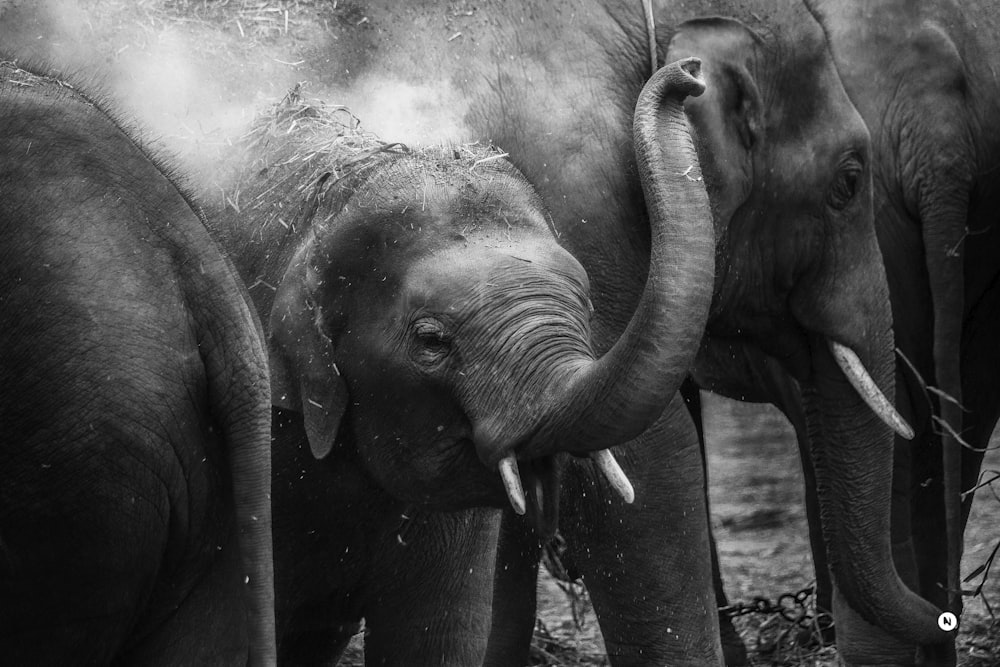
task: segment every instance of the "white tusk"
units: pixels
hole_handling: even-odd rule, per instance
[[[828,340],[829,349],[837,363],[859,395],[878,417],[904,439],[911,440],[914,436],[913,430],[879,389],[863,365],[857,354],[847,347],[832,340]]]
[[[519,515],[524,515],[526,511],[526,503],[516,459],[513,455],[508,455],[500,460],[498,467],[509,500],[515,512]]]
[[[623,470],[608,449],[593,451],[590,455],[597,467],[604,475],[615,491],[619,493],[626,503],[630,504],[633,503],[635,498],[634,489]]]

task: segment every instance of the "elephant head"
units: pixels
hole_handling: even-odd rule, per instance
[[[321,459],[339,444],[352,446],[373,477],[389,492],[404,501],[441,509],[503,502],[504,491],[515,510],[524,514],[529,499],[539,518],[555,516],[557,481],[553,455],[561,451],[591,456],[628,501],[632,487],[606,449],[642,433],[669,401],[696,353],[711,297],[713,240],[708,198],[700,179],[679,176],[699,173],[681,102],[685,95],[702,92],[695,61],[665,69],[647,93],[642,152],[653,209],[654,259],[643,298],[625,334],[599,359],[592,350],[587,276],[578,261],[556,242],[540,200],[524,177],[499,155],[465,147],[378,152],[351,182],[342,199],[330,195],[329,171],[317,179],[307,207],[311,226],[298,243],[277,289],[269,324],[274,405],[302,413],[312,453]]]
[[[789,18],[768,17],[769,27],[755,30],[730,19],[704,18],[682,23],[669,41],[668,58],[702,54],[709,93],[687,105],[713,205],[718,252],[714,296],[703,354],[695,366],[695,377],[719,374],[704,366],[723,356],[711,347],[746,342],[778,360],[803,389],[831,569],[840,591],[867,620],[900,636],[938,642],[944,636],[937,626],[937,610],[907,589],[893,567],[890,539],[890,500],[893,430],[908,439],[913,432],[894,408],[894,344],[888,287],[875,232],[872,200],[871,143],[866,126],[846,95],[818,24],[801,8],[794,17],[800,38],[794,45],[771,38]],[[766,71],[761,63],[804,62],[810,66]],[[781,51],[788,48],[802,50],[793,56]]]

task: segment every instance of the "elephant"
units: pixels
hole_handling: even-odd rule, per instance
[[[962,533],[971,507],[972,493],[960,505],[960,494],[976,485],[985,447],[1000,415],[1000,387],[993,376],[998,364],[996,345],[1000,307],[996,288],[1000,238],[994,229],[1000,189],[994,171],[1000,156],[1000,88],[993,73],[1000,60],[1000,24],[991,3],[960,3],[934,1],[915,7],[887,1],[872,6],[869,13],[817,2],[814,10],[830,31],[832,50],[848,91],[878,140],[879,237],[888,272],[899,346],[905,359],[905,406],[921,435],[916,447],[897,447],[897,475],[910,477],[893,525],[894,539],[913,550],[898,561],[916,590],[939,606],[961,614],[959,571]],[[922,646],[925,661],[954,665],[954,646]],[[897,75],[907,83],[892,95],[864,77],[877,70],[885,77]],[[914,648],[903,644],[894,653],[903,664]],[[891,35],[886,35],[874,25],[882,20],[895,22]],[[862,626],[861,635],[879,644],[881,638]],[[927,392],[925,383],[941,393]]]
[[[997,362],[997,303],[994,286],[997,277],[998,237],[994,230],[999,190],[993,171],[1000,158],[1000,91],[992,71],[1000,61],[997,16],[989,3],[928,2],[919,4],[887,1],[859,5],[811,0],[807,4],[826,32],[842,82],[872,133],[876,230],[887,274],[899,360],[896,374],[898,408],[917,433],[913,443],[896,441],[894,463],[892,537],[897,567],[908,585],[939,607],[961,614],[959,572],[963,533],[973,495],[959,496],[977,484],[983,451],[1000,415],[997,385],[993,377]],[[869,626],[836,597],[838,647],[848,662],[890,664],[956,664],[954,642],[929,643],[899,640]],[[809,446],[795,382],[773,373],[772,391]],[[823,548],[814,543],[821,584]]]
[[[269,380],[262,332],[244,289],[208,234],[196,207],[165,162],[152,156],[117,118],[105,99],[38,66],[21,66],[8,55],[0,58],[0,222],[5,240],[0,248],[0,343],[4,350],[0,373],[0,653],[9,664],[176,664],[267,665],[275,663],[270,503]]]
[[[432,92],[420,102],[445,118],[460,118],[458,129],[442,124],[442,138],[453,132],[501,145],[547,203],[561,243],[581,262],[591,279],[596,352],[608,350],[624,329],[644,287],[648,261],[646,214],[629,129],[634,104],[654,62],[695,55],[702,58],[709,93],[687,104],[714,213],[717,268],[705,341],[694,366],[697,377],[726,371],[710,367],[734,344],[760,348],[809,388],[811,424],[824,435],[815,443],[832,567],[847,599],[868,621],[928,645],[948,638],[937,626],[938,609],[907,590],[893,569],[888,526],[892,431],[874,416],[870,404],[902,434],[909,430],[893,409],[894,362],[888,290],[873,226],[870,134],[843,88],[821,26],[803,2],[661,2],[647,3],[589,0],[581,2],[486,3],[467,13],[443,13],[441,4],[365,2],[365,53],[350,58],[333,44],[318,60],[317,77],[325,84],[349,86],[346,101],[362,103],[369,85],[394,83]],[[652,662],[707,664],[718,660],[717,626],[703,620],[715,602],[704,586],[709,560],[703,474],[695,427],[676,394],[658,423],[616,453],[636,487],[637,505],[627,508],[585,462],[570,460],[563,470],[559,530],[567,539],[568,557],[590,591],[611,658],[617,664]],[[488,664],[511,664],[527,653],[532,627],[539,534],[508,510],[502,533]],[[860,385],[881,388],[860,398],[845,373]],[[334,64],[351,62],[348,75]]]
[[[660,418],[697,352],[711,300],[715,242],[710,207],[684,116],[682,99],[703,90],[696,58],[663,68],[650,85],[636,122],[637,150],[654,233],[647,284],[624,333],[600,357],[594,352],[589,281],[580,263],[558,243],[535,188],[500,153],[482,144],[431,146],[416,150],[381,142],[343,121],[343,111],[308,104],[294,91],[257,125],[229,192],[240,192],[239,200],[211,216],[214,231],[249,288],[267,333],[272,387],[276,598],[279,661],[288,664],[333,662],[364,619],[366,661],[393,664],[480,664],[485,657],[500,508],[508,504],[541,532],[553,532],[562,491],[560,458],[575,458],[631,503],[645,476],[629,481],[607,448],[635,437]],[[700,586],[710,594],[707,575]]]

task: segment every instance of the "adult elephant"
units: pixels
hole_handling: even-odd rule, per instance
[[[879,2],[862,11],[831,3],[814,2],[814,10],[829,31],[833,52],[849,93],[870,125],[876,141],[878,201],[883,223],[878,233],[889,276],[899,348],[922,379],[908,369],[901,372],[908,388],[905,405],[921,435],[915,448],[897,448],[899,476],[910,480],[901,497],[894,525],[895,539],[907,547],[900,559],[917,591],[935,603],[961,613],[959,570],[962,534],[971,506],[971,493],[960,507],[958,494],[976,485],[984,449],[1000,415],[1000,390],[995,371],[1000,365],[996,343],[1000,328],[1000,292],[997,288],[1000,235],[996,229],[1000,179],[995,172],[1000,156],[1000,88],[994,72],[1000,62],[1000,20],[992,4],[935,1],[913,6],[899,2]],[[936,664],[955,664],[954,648],[922,647],[925,659]],[[900,662],[913,653],[913,646],[894,646]],[[892,31],[876,25],[884,20],[896,23]],[[862,637],[879,643],[879,635],[863,631]],[[887,82],[904,82],[890,92]],[[944,393],[927,392],[924,383]]]
[[[873,622],[926,644],[940,639],[936,609],[907,591],[893,571],[888,534],[892,436],[850,386],[841,368],[883,390],[881,412],[892,399],[893,349],[886,282],[875,238],[871,204],[870,145],[867,130],[840,83],[821,27],[802,2],[655,2],[651,8],[653,36],[640,1],[487,3],[467,12],[446,12],[432,2],[400,8],[385,2],[365,2],[365,50],[349,60],[351,85],[365,93],[390,81],[429,91],[420,106],[440,110],[440,119],[460,118],[460,134],[488,139],[503,147],[547,201],[561,242],[582,262],[592,279],[596,349],[607,349],[624,329],[643,287],[648,259],[644,208],[628,131],[633,105],[650,70],[650,42],[660,61],[695,53],[703,58],[710,93],[689,104],[716,216],[717,269],[704,366],[733,340],[765,350],[810,387],[812,423],[822,430],[818,467],[836,576],[852,605]],[[560,530],[568,537],[569,556],[588,583],[611,657],[619,662],[700,662],[710,650],[704,630],[675,620],[690,615],[689,596],[673,594],[702,580],[709,558],[690,557],[706,547],[701,467],[693,428],[676,398],[662,421],[619,452],[626,469],[644,474],[637,509],[618,505],[588,465],[572,462],[564,474]],[[526,652],[533,620],[533,579],[537,540],[516,523],[503,533],[508,576],[498,578],[497,662],[512,660],[511,644]],[[343,70],[329,65],[327,79],[342,83]],[[332,47],[330,65],[349,58]],[[690,483],[676,494],[679,477]],[[365,116],[377,125],[378,109]]]
[[[481,146],[440,147],[411,151],[376,141],[338,122],[340,111],[326,112],[290,96],[254,135],[240,201],[220,218],[218,231],[251,289],[269,335],[274,413],[274,495],[279,658],[290,663],[317,663],[335,659],[364,617],[368,661],[397,664],[479,664],[484,659],[499,514],[495,511],[436,513],[509,504],[539,527],[553,524],[560,496],[557,451],[590,456],[612,485],[630,502],[634,491],[606,448],[632,438],[657,420],[682,380],[697,350],[711,298],[714,248],[710,209],[683,111],[682,98],[703,91],[696,59],[664,68],[651,84],[635,128],[654,237],[647,285],[623,334],[599,359],[593,352],[588,278],[580,264],[556,241],[534,188],[499,153]],[[704,611],[697,623],[711,626],[708,578],[704,576],[686,602]]]
[[[66,83],[0,58],[0,224],[4,240],[0,250],[0,344],[4,349],[0,378],[0,652],[10,664],[273,664],[275,658],[270,507],[269,386],[260,329],[242,289],[190,203],[161,165],[97,102]]]
[[[1000,236],[994,227],[1000,195],[995,169],[1000,159],[1000,90],[993,71],[1000,62],[999,19],[990,3],[914,2],[883,1],[859,5],[811,0],[807,3],[825,29],[844,86],[872,133],[877,233],[888,276],[896,340],[903,360],[897,369],[898,405],[917,433],[913,443],[896,443],[892,533],[897,566],[910,586],[938,606],[961,613],[959,570],[962,532],[971,506],[971,493],[961,505],[959,494],[976,485],[984,449],[1000,415],[1000,387],[994,377],[1000,360],[995,342],[1000,331],[997,258],[1000,254]],[[837,615],[839,649],[849,661],[882,661],[878,664],[955,664],[953,643],[921,644],[890,637],[863,622],[840,600]],[[793,416],[800,407],[792,400],[786,411]]]

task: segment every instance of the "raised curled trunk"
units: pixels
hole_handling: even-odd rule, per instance
[[[824,533],[833,579],[847,603],[867,621],[904,640],[923,644],[936,643],[948,637],[938,626],[939,609],[908,589],[899,577],[894,566],[891,547],[890,512],[893,453],[893,433],[863,402],[835,362],[826,344],[817,344],[813,351],[815,384],[803,388]],[[872,377],[891,401],[893,396],[894,378],[893,337],[888,321],[872,322],[868,347],[858,354]],[[884,313],[889,313],[887,296]]]
[[[638,99],[634,119],[634,137],[638,166],[649,214],[652,239],[648,278],[638,306],[623,335],[605,356],[582,367],[556,402],[555,415],[573,414],[575,418],[556,418],[554,422],[569,427],[554,435],[559,447],[579,452],[597,450],[626,441],[640,434],[656,420],[679,387],[696,354],[706,322],[712,295],[714,271],[714,234],[708,199],[683,106],[684,98],[703,93],[699,59],[691,58],[662,67],[647,83]]]

